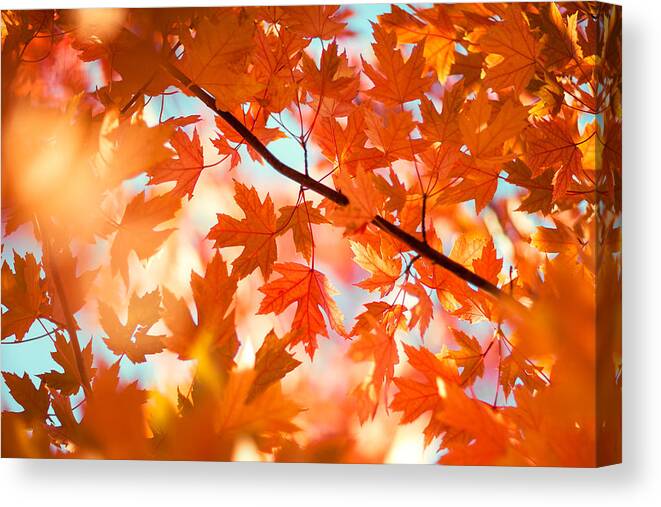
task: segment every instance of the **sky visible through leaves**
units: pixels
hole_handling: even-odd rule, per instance
[[[589,466],[619,461],[621,366],[618,312],[599,313],[596,306],[618,309],[621,288],[620,231],[621,153],[620,10],[603,3],[571,3],[373,5],[142,10],[3,12],[2,367],[3,455],[98,458]]]

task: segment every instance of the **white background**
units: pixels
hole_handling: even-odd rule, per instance
[[[661,420],[660,416],[661,338],[661,225],[659,209],[661,202],[661,166],[658,155],[661,144],[661,111],[659,107],[661,92],[661,1],[622,0],[624,25],[624,266],[624,408],[624,465],[595,470],[567,469],[527,469],[419,466],[366,466],[135,462],[111,462],[15,460],[0,460],[0,504],[9,506],[100,505],[182,506],[205,505],[331,505],[343,507],[358,505],[479,505],[571,506],[576,505],[622,506],[658,504],[661,497]],[[128,1],[66,1],[0,1],[1,8],[82,7],[106,6],[136,7]],[[246,0],[142,1],[138,6],[247,4]],[[306,3],[300,1],[278,2],[264,0],[260,3]]]

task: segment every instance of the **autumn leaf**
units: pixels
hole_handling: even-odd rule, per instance
[[[158,184],[166,182],[175,182],[174,192],[178,195],[192,197],[195,186],[204,167],[203,151],[197,129],[195,129],[191,138],[181,129],[177,129],[170,141],[178,156],[176,159],[169,159],[148,170],[151,184]]]
[[[553,197],[554,201],[564,196],[572,183],[573,178],[582,174],[582,160],[583,156],[579,146],[577,127],[573,126],[565,120],[556,119],[552,121],[544,120],[537,123],[534,128],[529,128],[526,133],[527,150],[525,156],[526,161],[532,172],[532,177],[538,177],[547,169],[553,168],[556,172],[553,181]]]
[[[478,259],[473,260],[472,265],[474,272],[478,274],[485,279],[496,285],[498,284],[498,276],[502,270],[503,260],[497,257],[497,253],[492,239],[483,247],[481,255]]]
[[[363,107],[357,107],[350,112],[345,126],[340,124],[334,117],[323,117],[319,120],[313,133],[315,141],[319,144],[323,154],[331,163],[336,163],[341,170],[353,175],[358,173],[359,168],[365,168],[369,169],[380,166],[383,162],[383,154],[374,147],[366,146],[368,138],[366,132],[366,119],[367,109]]]
[[[278,235],[282,235],[291,230],[296,251],[301,253],[309,262],[314,245],[311,229],[311,224],[325,224],[329,221],[323,216],[318,208],[314,206],[311,201],[304,201],[294,206],[285,206],[280,208],[278,218],[276,224],[276,228]]]
[[[451,329],[454,340],[460,348],[457,350],[449,350],[449,355],[456,363],[458,368],[461,368],[460,380],[462,386],[468,385],[472,384],[477,377],[482,377],[485,371],[484,364],[484,354],[480,343],[476,338],[465,333],[457,329]]]
[[[372,98],[388,106],[400,106],[406,103],[420,98],[431,86],[433,79],[424,75],[425,59],[423,55],[425,44],[424,40],[416,44],[409,58],[405,62],[401,51],[397,48],[397,37],[395,32],[388,31],[379,25],[373,23],[372,28],[375,41],[372,45],[378,64],[378,71],[363,59],[363,68],[366,74],[374,84],[374,87],[367,92]]]
[[[341,336],[346,335],[343,325],[343,316],[332,297],[337,293],[323,274],[307,266],[294,263],[281,263],[274,266],[275,271],[282,277],[272,281],[259,289],[265,296],[260,305],[258,313],[263,314],[273,313],[280,314],[293,303],[297,303],[296,312],[291,327],[299,332],[292,338],[291,345],[303,343],[308,354],[312,358],[317,348],[317,335],[329,337],[327,326],[324,320],[324,313],[328,321],[328,325]]]
[[[621,10],[618,6],[552,3],[385,5],[367,10],[338,5],[102,10],[6,10],[2,12],[2,344],[9,361],[2,381],[10,402],[2,414],[2,454],[9,457],[378,463],[400,459],[401,439],[421,442],[417,462],[436,454],[440,464],[506,466],[597,466],[621,461],[622,359],[621,341],[622,47]],[[205,166],[204,145],[218,154]],[[347,333],[340,307],[352,318]],[[310,359],[304,366],[298,355],[303,348]]]
[[[530,29],[528,22],[521,9],[517,4],[510,4],[505,12],[503,21],[495,24],[479,41],[481,49],[485,52],[501,56],[501,61],[487,68],[486,75],[484,82],[486,86],[491,87],[496,91],[513,86],[518,93],[522,92],[528,85],[535,73],[538,62],[537,61],[540,51],[540,45]]]
[[[43,312],[47,303],[46,296],[45,284],[40,278],[40,267],[37,263],[34,255],[28,253],[24,257],[14,254],[13,259],[14,269],[13,273],[6,260],[2,266],[2,305],[8,309],[2,315],[2,339],[15,335],[17,341],[23,340],[33,323]]]
[[[423,144],[420,139],[412,139],[410,135],[415,126],[410,111],[389,111],[383,115],[367,110],[365,116],[366,135],[373,146],[383,153],[383,157],[386,163],[398,160],[413,160],[415,153],[422,150]]]
[[[221,371],[227,371],[234,363],[234,357],[239,347],[234,322],[234,311],[229,311],[237,285],[236,277],[228,275],[226,265],[218,251],[207,266],[204,278],[195,272],[191,273],[191,288],[197,316],[195,321],[185,301],[178,298],[167,289],[163,289],[164,322],[171,332],[163,341],[167,349],[173,351],[183,360],[210,356]]]
[[[552,253],[561,253],[571,258],[576,255],[582,249],[583,245],[579,237],[570,227],[564,224],[560,220],[555,220],[555,228],[539,226],[531,238],[531,245],[543,252]]]
[[[172,157],[172,151],[164,145],[171,137],[175,128],[176,124],[167,122],[151,127],[140,117],[130,122],[121,119],[119,111],[111,108],[104,116],[100,132],[100,143],[97,166],[101,177],[108,187],[112,187],[124,180],[129,179],[148,171],[156,165]]]
[[[294,358],[294,355],[286,351],[287,346],[291,337],[278,338],[274,331],[271,331],[265,338],[255,357],[255,363],[254,365],[255,375],[246,398],[246,402],[249,403],[270,386],[281,379],[288,373],[292,371],[302,363]]]
[[[406,283],[403,288],[406,292],[417,299],[416,303],[410,308],[411,316],[409,327],[412,329],[417,325],[419,328],[421,336],[424,337],[429,327],[430,322],[433,316],[433,303],[427,291],[421,283],[417,279],[415,283]]]
[[[401,260],[396,257],[397,253],[389,242],[382,241],[378,252],[371,244],[363,245],[359,242],[351,241],[351,248],[354,254],[354,259],[356,263],[366,270],[371,273],[370,277],[358,283],[358,286],[367,290],[379,290],[382,298],[392,291],[401,274],[402,266]]]
[[[181,69],[193,82],[210,92],[216,97],[216,104],[221,109],[230,110],[237,104],[241,104],[260,91],[262,87],[253,76],[245,72],[249,57],[254,47],[253,36],[256,24],[248,17],[242,16],[228,9],[218,10],[218,18],[212,22],[209,18],[201,18],[195,25],[195,38],[187,28],[183,30],[180,35],[185,49],[183,57],[180,62]]]
[[[93,395],[86,402],[80,428],[81,457],[90,457],[86,453],[86,449],[93,450],[107,459],[131,458],[136,459],[144,459],[148,457],[148,441],[145,429],[143,406],[147,400],[147,392],[138,388],[137,382],[123,385],[119,377],[119,361],[110,366],[100,368],[92,387]]]
[[[406,424],[414,421],[427,412],[431,412],[432,415],[424,431],[426,446],[445,429],[435,418],[443,409],[445,396],[448,384],[456,383],[458,379],[456,368],[441,360],[426,348],[417,349],[404,343],[404,350],[408,358],[409,363],[416,373],[416,376],[396,377],[394,382],[398,389],[391,403],[390,407],[397,412],[402,412],[401,424]]]
[[[329,40],[342,34],[346,27],[347,23],[343,21],[344,16],[338,5],[311,5],[309,6],[289,6],[283,7],[284,19],[289,29],[300,36],[307,38],[318,38],[324,40]]]
[[[287,434],[297,431],[298,427],[292,420],[301,410],[300,406],[283,394],[279,383],[273,384],[264,391],[249,401],[248,396],[256,378],[253,371],[232,372],[218,403],[218,412],[215,419],[218,433],[224,440],[232,440],[243,435],[255,438],[258,444],[268,447],[268,443],[272,441],[282,434]]]
[[[357,340],[354,340],[349,351],[349,357],[355,361],[361,361],[370,360],[374,361],[374,369],[372,373],[372,380],[376,389],[377,395],[385,381],[385,388],[387,388],[392,380],[394,375],[394,367],[399,361],[396,341],[393,334],[388,333],[383,325],[375,319],[371,315],[367,314],[367,320],[370,326],[369,330],[364,329],[359,335]]]
[[[53,370],[39,375],[40,379],[50,388],[58,390],[62,395],[66,396],[76,394],[80,389],[82,385],[80,373],[73,348],[70,342],[66,340],[63,333],[59,332],[55,332],[55,341],[54,339],[55,350],[51,352],[51,356],[55,363],[62,368],[62,371]],[[96,369],[92,367],[93,360],[92,349],[92,340],[90,340],[86,346],[82,349],[81,354],[86,372],[86,377],[89,379],[94,377]]]
[[[135,252],[140,260],[144,260],[155,254],[158,249],[174,229],[161,229],[160,225],[172,219],[177,211],[181,206],[180,198],[172,194],[167,194],[146,200],[146,194],[142,192],[132,199],[127,205],[120,223],[117,228],[117,233],[113,241],[110,252],[111,258],[111,266],[113,273],[120,272],[124,280],[128,281],[128,256],[131,251]]]
[[[255,269],[259,268],[265,280],[269,279],[277,254],[276,236],[279,232],[273,202],[268,194],[262,203],[255,188],[249,188],[239,182],[235,182],[235,200],[245,215],[245,219],[239,220],[225,214],[217,214],[218,223],[212,227],[206,238],[215,241],[214,247],[219,248],[234,246],[243,246],[244,248],[240,256],[235,259],[232,264],[232,274],[241,279],[251,274]]]
[[[342,192],[349,200],[349,205],[341,207],[333,207],[326,217],[336,226],[342,226],[346,228],[346,236],[364,230],[374,217],[378,215],[386,199],[375,188],[374,181],[376,176],[366,171],[359,171],[355,178],[351,178],[348,174],[341,172],[336,178],[337,185]]]
[[[358,77],[349,66],[346,52],[339,54],[337,43],[334,41],[322,50],[319,68],[310,57],[303,51],[302,56],[303,84],[309,92],[321,98],[333,99],[345,102],[351,102],[358,93]]]
[[[395,32],[400,43],[417,43],[424,40],[424,56],[428,67],[434,70],[440,83],[444,83],[452,72],[450,71],[456,58],[462,56],[455,53],[457,39],[456,30],[444,5],[436,5],[428,9],[416,9],[415,15],[408,13],[394,3],[390,12],[379,16],[380,23],[386,28]]]
[[[146,355],[160,353],[163,349],[162,336],[149,334],[149,330],[160,318],[160,293],[156,290],[139,297],[136,293],[132,294],[129,302],[127,319],[125,325],[121,322],[113,309],[105,303],[99,303],[99,313],[101,325],[109,336],[103,340],[109,349],[118,356],[126,355],[128,359],[135,363],[141,363],[146,361]]]
[[[27,373],[24,373],[22,377],[18,375],[8,372],[2,372],[2,375],[11,395],[18,404],[24,409],[23,414],[27,420],[42,421],[46,419],[50,401],[48,393],[43,382],[42,382],[37,389]]]
[[[254,113],[251,111],[245,112],[239,109],[240,117],[243,118],[243,124],[266,146],[271,142],[286,137],[279,128],[267,126],[267,116],[259,109]],[[240,161],[240,157],[236,151],[237,148],[245,143],[243,136],[237,133],[220,117],[215,117],[216,126],[221,132],[221,138],[212,141],[219,151],[220,154],[231,155],[232,168],[237,164],[234,162]],[[248,147],[248,153],[251,159],[256,162],[263,163],[263,158],[250,144]],[[228,148],[227,140],[235,144],[234,148]]]
[[[520,134],[528,125],[527,118],[528,114],[527,109],[520,104],[513,101],[508,101],[494,114],[494,103],[490,101],[485,91],[481,91],[475,100],[469,102],[459,118],[459,126],[465,142],[469,149],[473,161],[479,165],[501,162],[512,158],[504,150],[505,142]]]

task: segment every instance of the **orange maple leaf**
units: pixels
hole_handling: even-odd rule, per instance
[[[215,247],[220,248],[236,246],[244,246],[243,252],[232,263],[232,274],[237,276],[241,279],[249,275],[259,267],[264,279],[268,280],[272,271],[273,265],[277,258],[277,250],[276,237],[279,232],[273,202],[268,194],[262,203],[256,190],[235,181],[235,200],[245,215],[245,219],[239,220],[225,214],[217,214],[218,223],[213,226],[206,238],[215,241]]]
[[[150,184],[157,184],[167,182],[175,182],[176,184],[173,191],[179,195],[192,197],[195,186],[204,167],[203,151],[197,129],[194,130],[192,139],[181,129],[177,129],[170,140],[170,142],[178,154],[178,158],[174,159],[169,159],[151,168],[148,173],[151,177]]]
[[[382,298],[392,291],[401,274],[402,264],[391,242],[381,241],[380,247],[378,252],[371,244],[364,245],[355,241],[351,241],[351,248],[354,254],[354,261],[364,269],[371,273],[370,277],[356,284],[356,285],[369,291],[379,290]]]
[[[339,11],[340,6],[336,5],[312,5],[308,6],[290,6],[282,7],[284,21],[289,29],[293,32],[302,37],[311,39],[315,38],[319,38],[323,40],[328,40],[340,35],[344,32],[347,23],[343,21],[346,12],[350,13],[350,11]]]
[[[39,375],[40,379],[46,383],[50,388],[57,390],[64,396],[76,394],[80,389],[82,384],[80,374],[72,345],[67,341],[62,333],[56,331],[54,340],[55,349],[51,354],[52,359],[62,368],[62,372],[54,370]],[[91,339],[82,351],[82,356],[88,380],[94,377],[96,369],[92,367],[93,360],[92,349],[92,341]]]
[[[518,94],[522,92],[534,76],[541,47],[531,31],[529,24],[519,5],[515,4],[509,4],[505,12],[503,21],[490,28],[479,41],[481,49],[485,52],[502,56],[501,62],[487,68],[484,84],[488,87],[492,87],[496,91],[513,86]]]
[[[420,98],[431,86],[434,78],[425,75],[424,41],[417,43],[406,62],[401,52],[397,47],[397,37],[395,32],[389,31],[377,24],[372,23],[373,33],[375,41],[372,45],[378,64],[379,71],[363,60],[364,71],[374,84],[374,87],[367,91],[368,95],[374,99],[388,106],[400,106],[406,103]]]
[[[279,209],[280,214],[277,220],[276,227],[278,235],[282,235],[291,229],[293,236],[294,243],[297,252],[301,253],[309,262],[314,244],[313,237],[310,226],[313,224],[321,224],[328,223],[328,220],[323,216],[318,208],[314,206],[311,201],[304,201],[294,206],[284,206]]]
[[[113,273],[120,272],[124,280],[128,282],[128,254],[134,250],[140,260],[145,260],[153,255],[172,232],[175,229],[156,230],[161,224],[172,219],[181,206],[181,199],[173,194],[167,194],[146,200],[146,192],[141,192],[129,202],[125,209],[122,219],[117,228],[117,233],[113,241],[110,252],[111,258],[111,268]]]
[[[202,16],[195,24],[195,38],[188,29],[183,29],[180,34],[185,50],[180,65],[185,74],[196,84],[207,90],[215,96],[217,106],[224,110],[230,110],[261,91],[262,85],[258,83],[252,74],[247,73],[248,60],[254,45],[255,23],[249,16],[242,16],[230,9],[217,10],[217,18],[213,20]]]
[[[2,315],[2,339],[14,335],[17,341],[21,341],[29,330],[35,320],[45,311],[46,297],[46,283],[40,279],[40,268],[33,254],[28,253],[25,257],[15,254],[13,258],[14,273],[5,260],[2,266],[2,305],[8,308]]]
[[[160,319],[160,296],[157,290],[139,296],[135,293],[132,294],[129,303],[126,324],[122,324],[114,310],[103,302],[99,302],[99,313],[101,325],[108,335],[104,340],[109,349],[117,355],[125,355],[134,363],[141,363],[146,361],[145,355],[160,353],[163,349],[162,336],[148,334],[150,329]]]
[[[296,312],[291,327],[299,332],[292,338],[290,344],[303,343],[307,352],[312,358],[317,347],[317,335],[329,337],[328,329],[324,320],[323,310],[331,328],[342,336],[347,336],[343,326],[343,317],[332,296],[338,293],[323,274],[307,266],[291,262],[277,264],[273,267],[282,277],[265,285],[259,289],[265,296],[261,303],[258,313],[263,314],[272,313],[280,314],[293,303],[297,304]]]
[[[292,335],[285,336],[283,339],[278,338],[273,330],[266,335],[261,346],[256,353],[254,367],[255,375],[246,398],[246,402],[250,402],[274,383],[278,381],[302,363],[286,350]]]
[[[168,349],[178,354],[179,358],[186,360],[205,355],[211,356],[217,363],[218,368],[222,371],[228,371],[234,364],[233,360],[239,346],[234,323],[234,311],[228,311],[233,300],[237,285],[236,277],[228,275],[226,265],[218,251],[207,266],[204,277],[192,272],[191,277],[191,288],[197,312],[197,322],[194,321],[185,301],[179,299],[166,289],[163,290],[164,321],[172,334],[163,340]]]

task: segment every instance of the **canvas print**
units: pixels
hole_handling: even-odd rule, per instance
[[[599,2],[388,4],[18,10],[2,11],[2,456],[25,458],[356,463],[434,463],[454,465],[595,467],[621,461],[621,7]]]

